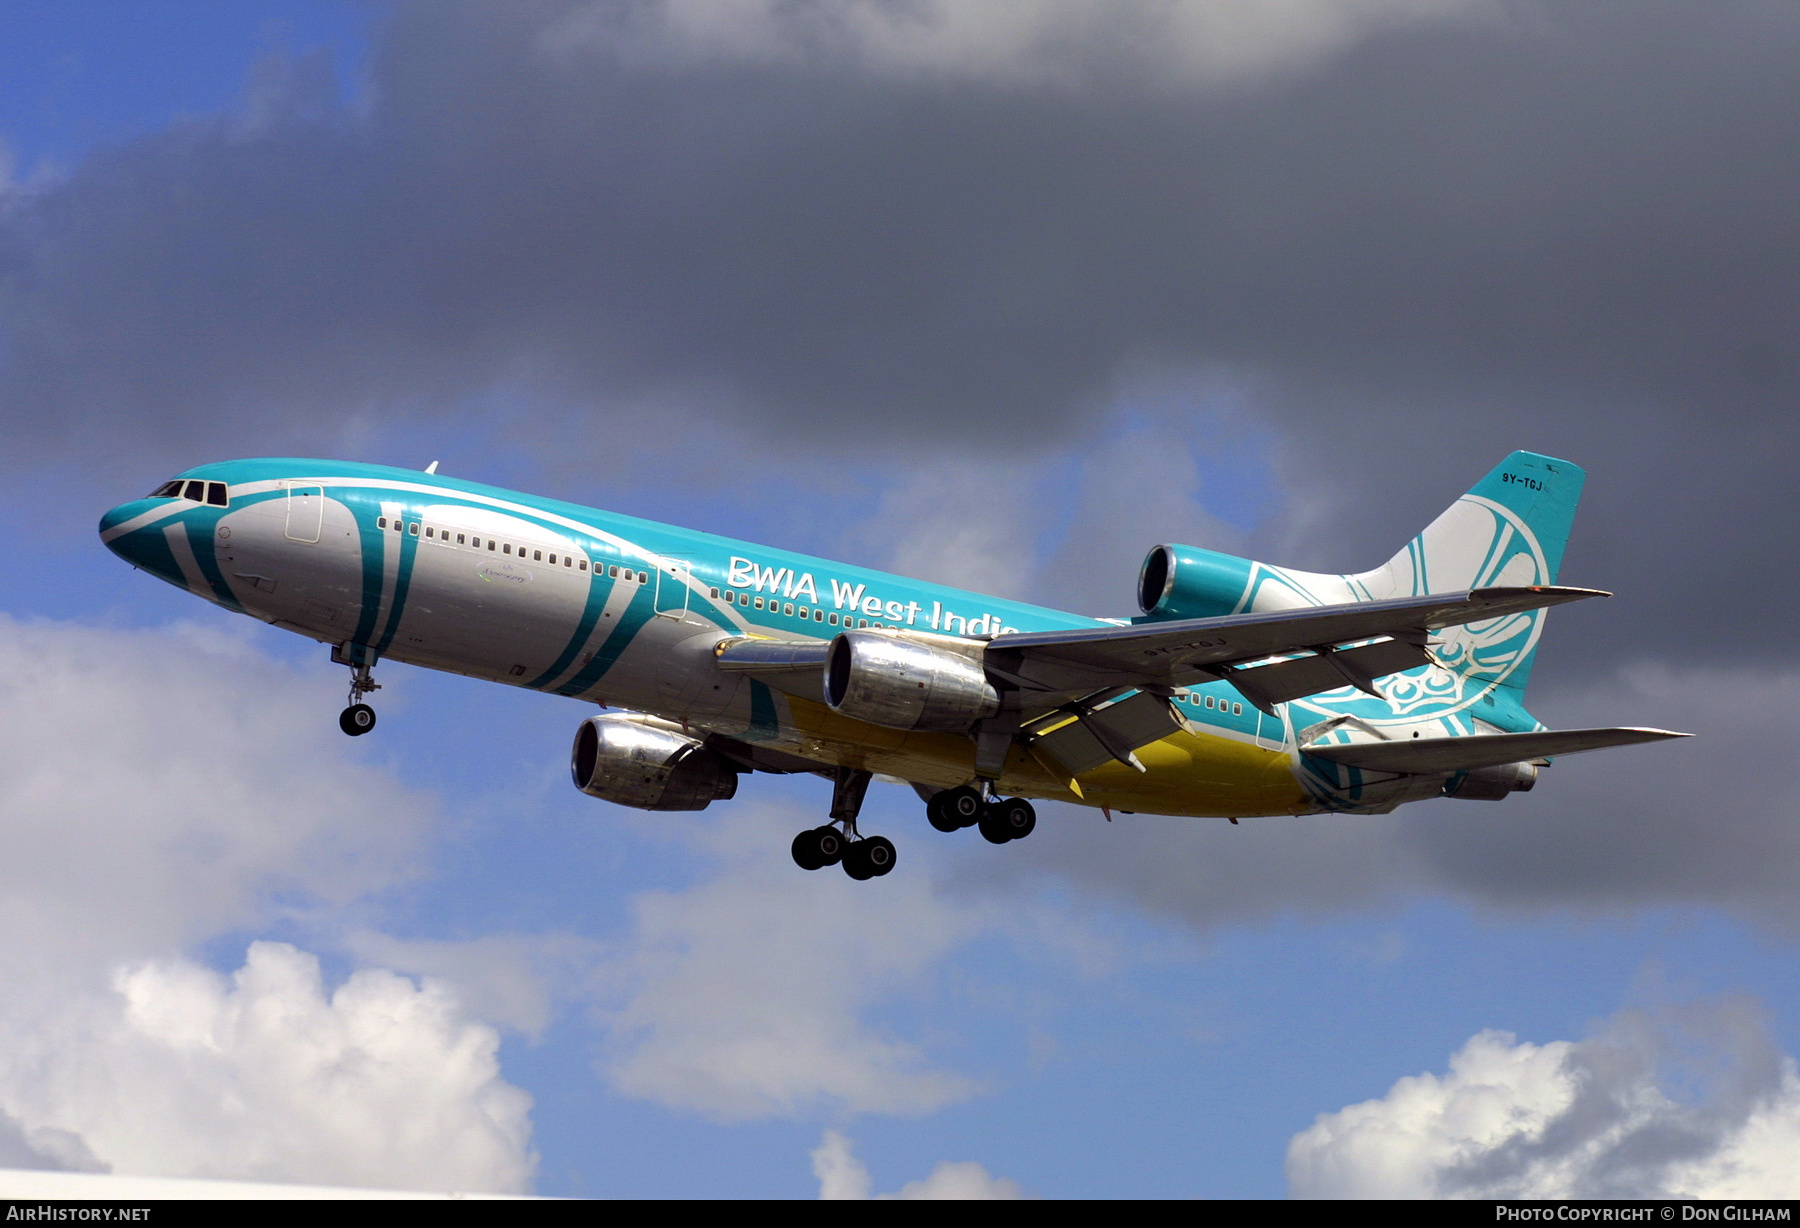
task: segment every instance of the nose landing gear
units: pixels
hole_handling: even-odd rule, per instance
[[[355,703],[343,710],[339,719],[340,729],[349,736],[359,736],[373,729],[377,719],[374,710],[367,704]]]
[[[800,832],[793,840],[791,851],[794,861],[803,869],[810,871],[840,863],[850,878],[863,881],[889,873],[896,863],[897,853],[892,842],[881,836],[861,837],[857,830],[856,820],[872,774],[867,771],[839,767],[836,773],[830,819],[826,825]]]
[[[377,719],[374,710],[362,700],[366,694],[381,687],[373,679],[371,671],[376,659],[374,650],[351,644],[333,646],[332,662],[349,666],[353,672],[349,692],[349,704],[340,715],[339,722],[341,730],[349,736],[361,736],[374,728]]]

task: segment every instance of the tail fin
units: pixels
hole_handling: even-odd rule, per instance
[[[1531,452],[1514,452],[1380,568],[1347,579],[1371,598],[1556,582],[1586,475],[1579,466]],[[1433,642],[1433,653],[1444,666],[1467,681],[1507,688],[1514,702],[1522,702],[1544,620],[1544,609],[1449,630]]]
[[[1492,586],[1555,584],[1585,477],[1584,470],[1568,462],[1519,450],[1508,457],[1382,567],[1348,579],[1365,590],[1365,600]]]
[[[1550,585],[1555,584],[1585,478],[1582,468],[1565,461],[1519,450],[1508,457],[1383,566],[1367,573],[1346,577],[1361,600],[1496,586]],[[1455,629],[1434,645],[1434,652],[1446,667],[1470,680],[1510,688],[1515,701],[1523,694],[1544,617],[1542,610]]]
[[[1568,462],[1522,451],[1510,455],[1383,566],[1361,574],[1329,575],[1297,571],[1190,546],[1162,545],[1151,550],[1140,576],[1140,600],[1147,620],[1203,617],[1385,599],[1492,586],[1546,585],[1555,583],[1585,477],[1584,470]],[[1450,676],[1425,670],[1432,695],[1509,688],[1503,697],[1519,703],[1545,614],[1540,610],[1447,630],[1433,639],[1433,651]],[[1520,709],[1499,723],[1535,727]],[[1424,696],[1423,684],[1411,688]]]
[[[1329,576],[1250,563],[1238,610],[1274,610],[1313,604],[1377,600],[1491,586],[1529,586],[1555,583],[1585,478],[1584,470],[1569,462],[1519,450],[1508,457],[1384,565],[1366,573]],[[1495,699],[1510,699],[1518,715],[1498,722],[1506,726],[1526,720],[1521,701],[1545,615],[1541,610],[1445,630],[1433,639],[1432,652],[1456,680],[1458,692],[1505,688]]]

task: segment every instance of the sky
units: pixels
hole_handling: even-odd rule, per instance
[[[0,615],[0,1166],[583,1197],[1793,1196],[1800,1133],[1799,838],[1787,732],[1800,680],[1791,616],[1800,564],[1791,464],[1800,381],[1800,12],[1783,3],[1558,3],[1551,0],[819,0],[552,0],[506,5],[266,3],[7,5],[0,13],[0,489],[12,567]],[[897,872],[870,884],[795,870],[786,843],[829,804],[824,781],[759,776],[702,814],[642,814],[580,796],[565,775],[579,705],[389,663],[375,734],[352,742],[335,728],[347,679],[318,646],[213,608],[122,566],[95,539],[97,516],[195,463],[300,454],[423,468],[1097,615],[1127,615],[1144,551],[1178,541],[1331,573],[1375,566],[1515,447],[1576,460],[1590,475],[1561,580],[1617,593],[1551,617],[1528,703],[1550,726],[1653,725],[1696,733],[1691,741],[1566,758],[1506,803],[1431,801],[1387,815],[1199,822],[1045,805],[1031,840],[1002,847],[931,831],[909,789],[878,783],[862,823],[900,846]]]

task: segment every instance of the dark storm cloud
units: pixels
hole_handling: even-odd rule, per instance
[[[1280,440],[1288,480],[1321,491],[1328,516],[1284,562],[1333,568],[1372,564],[1514,445],[1580,459],[1594,475],[1567,575],[1622,589],[1609,646],[1568,669],[1651,653],[1786,652],[1786,608],[1796,596],[1790,449],[1800,370],[1800,10],[1781,4],[1526,4],[1503,19],[1380,24],[1320,59],[1220,81],[1149,72],[1103,41],[1084,74],[1049,81],[1000,72],[899,73],[854,57],[642,57],[599,35],[569,39],[571,5],[402,5],[378,41],[366,109],[339,108],[320,61],[271,65],[242,114],[96,153],[64,184],[15,197],[5,217],[1,402],[9,433],[40,448],[133,438],[173,454],[229,438],[231,452],[301,446],[344,422],[468,414],[496,387],[565,407],[564,434],[650,401],[729,416],[783,449],[886,444],[1002,456],[1076,436],[1131,371],[1236,371]]]

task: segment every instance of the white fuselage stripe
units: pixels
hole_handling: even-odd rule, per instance
[[[214,595],[199,565],[190,541],[185,523],[178,523],[164,527],[163,534],[170,550],[190,591],[196,595],[213,601]]]

